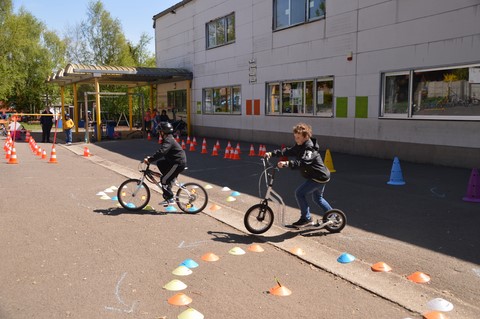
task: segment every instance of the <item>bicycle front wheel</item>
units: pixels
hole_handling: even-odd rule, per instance
[[[264,204],[256,204],[248,209],[244,217],[244,225],[248,231],[254,234],[260,234],[266,232],[272,226],[274,219],[274,215],[272,209],[268,206]]]
[[[205,189],[201,185],[194,183],[185,183],[178,189],[175,200],[178,206],[183,212],[188,213],[195,214],[201,212],[206,206],[208,202],[208,195]]]
[[[130,211],[137,211],[141,210],[146,207],[149,202],[150,198],[150,191],[147,185],[143,183],[138,179],[128,179],[121,184],[118,189],[117,194],[118,200],[121,206],[126,209]]]

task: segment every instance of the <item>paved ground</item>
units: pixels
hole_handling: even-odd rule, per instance
[[[480,272],[479,233],[480,205],[462,201],[471,171],[400,162],[407,185],[394,187],[387,185],[392,161],[333,154],[333,161],[336,171],[326,190],[326,196],[333,205],[347,212],[349,224],[341,234],[331,235],[323,231],[303,233],[288,231],[277,225],[261,236],[247,235],[242,218],[247,208],[258,201],[258,179],[261,169],[259,157],[248,157],[250,144],[242,143],[241,161],[233,161],[200,153],[200,144],[195,152],[188,152],[189,168],[183,178],[214,186],[209,192],[210,203],[204,213],[199,215],[169,214],[152,211],[130,214],[111,200],[101,200],[97,193],[119,184],[128,176],[136,176],[137,161],[156,150],[154,140],[106,141],[88,146],[93,157],[83,158],[84,144],[56,147],[58,164],[51,164],[34,156],[25,143],[17,143],[18,165],[1,164],[2,186],[0,237],[0,318],[175,318],[187,308],[170,305],[165,301],[175,293],[161,287],[174,278],[183,280],[188,286],[184,292],[194,300],[190,306],[210,318],[289,318],[293,316],[300,318],[420,318],[428,309],[426,302],[440,296],[456,306],[448,318],[478,318]],[[281,170],[277,185],[288,206],[286,220],[292,221],[299,217],[291,190],[301,180],[292,172]],[[186,258],[194,259],[199,265],[190,276],[181,278],[170,273]],[[274,276],[293,292],[289,297],[274,297],[265,292],[275,285]],[[404,277],[416,271],[427,273],[433,278],[429,284],[414,284]],[[373,273],[369,266],[379,261],[387,262],[393,269],[391,273]],[[335,260],[343,251],[355,255],[356,261],[341,265]],[[203,262],[200,257],[207,252],[215,252],[221,259],[214,263]],[[221,190],[226,186],[241,193],[235,202],[227,202],[228,193]],[[247,250],[252,243],[258,243],[266,250],[262,253],[253,253]],[[248,251],[245,255],[235,256],[228,253],[235,246]],[[300,247],[306,252],[301,256],[291,254],[289,250]],[[161,196],[156,194],[151,204],[155,207]],[[215,141],[207,139],[209,154]],[[211,209],[213,204],[220,206],[220,210]],[[50,156],[51,145],[45,145]],[[227,141],[220,141],[223,150]]]

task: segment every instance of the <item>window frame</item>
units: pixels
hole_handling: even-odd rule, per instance
[[[235,43],[236,39],[235,18],[235,11],[225,16],[218,18],[212,20],[206,23],[205,27],[206,37],[206,50],[211,49],[219,47],[233,43]],[[221,25],[223,29],[223,41],[220,43],[218,43],[217,35]],[[211,42],[211,32],[216,32],[212,35],[216,42],[213,45]]]
[[[461,65],[451,65],[432,68],[419,68],[381,73],[381,86],[379,119],[393,119],[452,120],[480,121],[480,64],[463,64]],[[408,89],[408,101],[407,112],[400,115],[385,112],[387,93],[387,76],[402,75],[408,74],[409,78]],[[462,71],[469,73],[468,78],[455,78],[449,81],[444,76],[449,75],[462,74]],[[470,73],[472,69],[478,69],[477,82],[472,82]],[[462,107],[479,107],[478,111],[471,108],[462,108]],[[422,108],[421,106],[427,102],[429,106]],[[467,112],[473,112],[472,115],[466,115]],[[444,79],[440,80],[443,75]]]
[[[326,76],[304,79],[287,80],[267,82],[265,89],[266,98],[265,109],[265,114],[268,116],[293,116],[326,118],[330,118],[334,117],[334,111],[335,107],[334,98],[334,89],[335,85],[334,76],[330,75],[331,76]],[[318,83],[331,82],[331,103],[330,112],[319,112],[318,95]],[[298,90],[298,83],[302,83],[301,87],[302,93],[302,105],[299,107],[296,103],[297,111],[286,112],[285,104],[287,102],[285,98],[289,93],[284,91],[289,89],[292,90],[293,88],[292,84],[295,84],[296,89]],[[307,88],[311,88],[312,92],[308,92]]]
[[[273,16],[272,27],[274,31],[281,30],[292,27],[305,24],[313,21],[317,21],[325,17],[326,13],[326,0],[273,0]],[[312,5],[315,6],[315,2],[318,2],[319,9],[322,10],[323,14],[312,16]],[[295,13],[302,12],[303,10],[303,17],[299,20],[292,21],[292,17],[296,16]],[[289,20],[281,24],[278,22],[286,19]],[[281,15],[281,9],[286,14]],[[294,14],[292,15],[292,10]]]
[[[232,85],[228,86],[212,87],[202,88],[202,114],[209,115],[242,115],[242,94],[241,85]],[[222,98],[225,97],[225,104],[227,108],[226,110],[222,111],[222,105],[216,105],[214,101],[220,99],[221,102]],[[238,98],[237,102],[236,100],[237,96]]]

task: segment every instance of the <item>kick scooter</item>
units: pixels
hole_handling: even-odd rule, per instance
[[[266,158],[262,158],[262,161],[264,169],[259,179],[259,190],[263,176],[264,177],[267,188],[265,195],[259,204],[256,204],[249,208],[245,214],[244,219],[244,224],[247,230],[254,234],[261,234],[270,229],[273,224],[274,218],[274,214],[272,209],[269,205],[269,202],[280,204],[281,208],[280,214],[282,226],[286,228],[285,219],[285,212],[286,206],[282,198],[273,188],[276,171],[280,170]],[[303,229],[310,229],[313,227],[319,229],[325,229],[332,233],[339,233],[346,225],[346,216],[340,209],[333,209],[328,211],[323,215],[322,219],[318,219],[314,225],[300,228]]]

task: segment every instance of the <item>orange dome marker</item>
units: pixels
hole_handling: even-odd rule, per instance
[[[221,206],[217,205],[218,204],[213,204],[210,208],[211,211],[216,211],[221,209]]]
[[[421,272],[415,272],[408,276],[407,279],[416,283],[424,283],[429,282],[431,278],[428,275]]]
[[[270,294],[280,296],[288,296],[292,294],[291,290],[290,290],[284,286],[282,286],[278,280],[278,279],[275,278],[277,285],[269,290]]]
[[[388,272],[392,270],[392,268],[390,266],[383,262],[379,262],[371,266],[372,271],[379,272]]]
[[[430,312],[423,314],[423,318],[428,319],[448,319],[446,315],[440,312],[436,311],[431,311],[433,312]]]
[[[218,261],[220,258],[216,255],[215,254],[210,252],[211,253],[208,253],[204,254],[201,258],[202,260],[211,262]]]
[[[252,244],[252,245],[248,247],[248,250],[254,252],[263,252],[264,250],[260,245],[256,244]]]
[[[171,297],[167,300],[169,304],[180,306],[191,304],[192,300],[190,297],[183,293],[178,293]]]
[[[296,255],[300,255],[298,256],[304,255],[306,254],[304,250],[302,248],[296,247],[294,248],[293,248],[289,251],[292,253]]]

